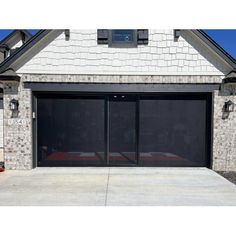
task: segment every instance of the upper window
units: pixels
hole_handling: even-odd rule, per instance
[[[143,30],[137,29],[139,30],[129,29],[116,29],[112,30],[104,29],[101,29],[97,30],[97,40],[98,44],[108,44],[109,47],[117,47],[123,48],[136,47],[139,45],[144,45],[148,44],[148,30]]]
[[[137,47],[137,34],[136,30],[110,30],[109,41],[108,39],[109,44],[107,44],[111,47]]]

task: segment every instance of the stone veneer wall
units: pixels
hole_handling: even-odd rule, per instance
[[[18,85],[14,84],[4,84],[4,93],[3,97],[4,107],[4,153],[5,165],[6,169],[32,169],[32,121],[31,116],[32,112],[31,103],[31,91],[28,89],[24,89],[22,82]],[[19,101],[19,113],[17,118],[11,118],[12,113],[9,107],[10,100],[14,98]]]
[[[23,74],[21,82],[19,86],[10,86],[6,84],[4,88],[4,137],[5,159],[5,165],[7,169],[32,169],[32,116],[31,93],[30,89],[26,89],[22,86],[24,82],[60,82],[101,83],[183,83],[187,84],[202,83],[221,83],[221,76],[139,76],[95,75],[91,76],[81,75],[49,75]],[[233,96],[222,96],[219,91],[215,91],[214,96],[214,134],[213,151],[213,169],[218,170],[236,170],[236,116],[236,112],[230,114],[230,118],[222,121],[222,109],[224,102],[230,99],[236,103],[236,98]],[[19,118],[11,118],[11,112],[9,109],[9,103],[12,98],[15,98],[19,100]]]
[[[4,161],[3,152],[3,108],[1,105],[0,110],[0,163]],[[2,102],[1,100],[0,102]]]
[[[213,120],[214,124],[213,137],[213,170],[230,171],[236,171],[236,111],[229,114],[229,118],[222,120],[222,110],[224,103],[229,100],[233,101],[236,105],[236,96],[230,96],[226,94],[222,93],[218,91],[214,91],[214,111]]]
[[[65,75],[59,74],[22,74],[21,78],[23,82],[56,82],[77,83],[75,82],[84,83],[158,83],[162,84],[171,83],[192,83],[190,84],[197,83],[221,83],[222,76],[216,75],[177,75],[119,75],[83,75],[69,74]]]

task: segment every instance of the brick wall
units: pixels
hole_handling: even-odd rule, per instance
[[[1,104],[0,109],[0,162],[3,162],[4,161],[3,150],[3,108],[1,103],[0,106]],[[0,102],[2,102],[1,100]]]
[[[4,151],[4,155],[5,167],[8,169],[32,169],[32,124],[31,95],[31,91],[27,89],[24,89],[22,83],[18,86],[11,84],[4,84],[4,93],[3,97],[4,105]],[[12,98],[19,100],[19,116],[16,118],[11,118],[12,114],[11,110],[9,108],[9,104]]]
[[[169,75],[149,75],[151,76],[145,75],[81,75],[69,74],[65,75],[61,74],[22,74],[20,79],[24,82],[60,82],[71,83],[69,82],[78,83],[158,83],[162,84],[169,83],[187,83],[191,84],[202,83],[221,83],[222,76],[216,75],[208,76],[204,75],[200,76],[196,75],[187,75],[189,76],[177,75],[173,76]]]
[[[74,82],[72,83],[81,82],[124,83],[129,83],[133,82],[140,83],[161,83],[165,82],[172,83],[198,83],[202,82],[207,83],[218,83],[222,80],[220,76],[139,76],[104,76],[67,75],[46,75],[24,74],[22,77],[22,83],[17,87],[9,87],[7,84],[4,89],[4,105],[5,109],[4,116],[4,134],[5,156],[5,162],[8,169],[32,169],[32,120],[31,116],[32,112],[31,103],[31,90],[23,88],[23,81],[46,82]],[[231,113],[229,119],[225,120],[222,120],[222,109],[224,102],[230,99],[236,103],[236,97],[223,94],[219,94],[219,91],[215,91],[214,96],[214,120],[213,125],[214,129],[213,156],[213,169],[220,170],[236,170],[236,129],[236,112]],[[11,118],[11,113],[9,109],[9,103],[12,98],[18,99],[20,104],[19,108],[20,112],[18,118]]]
[[[214,96],[214,113],[213,122],[214,120],[213,127],[214,127],[213,132],[213,169],[218,170],[225,171],[227,170],[236,171],[236,111],[230,113],[229,118],[224,120],[222,118],[222,109],[225,102],[229,100],[233,101],[236,105],[236,96],[231,96],[225,93],[219,91],[215,91]]]

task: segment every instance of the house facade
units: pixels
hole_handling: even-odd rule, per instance
[[[0,161],[4,162],[6,169],[30,169],[42,166],[130,166],[207,167],[216,170],[236,170],[236,115],[233,108],[236,101],[234,89],[234,71],[236,67],[236,61],[201,30],[143,30],[42,30],[32,37],[24,31],[0,42],[2,55],[0,63],[0,78],[2,89],[2,104],[0,112]]]

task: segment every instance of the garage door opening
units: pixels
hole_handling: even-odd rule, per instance
[[[105,162],[104,146],[105,148],[104,119],[104,99],[99,97],[82,97],[66,96],[60,95],[62,96],[41,96],[38,99],[38,120],[37,124],[38,128],[38,164],[41,165],[80,165],[103,165]]]
[[[209,127],[207,123],[207,100],[200,97],[188,96],[159,96],[157,100],[156,97],[142,97],[140,100],[140,161],[143,166],[150,166],[154,165],[161,166],[207,166],[209,156],[208,155],[208,135],[207,131]]]
[[[211,131],[211,94],[206,93],[204,94],[157,94],[153,95],[135,94],[122,94],[84,95],[56,94],[37,94],[36,138],[37,162],[37,166],[171,166],[188,166],[209,167],[210,163]]]

